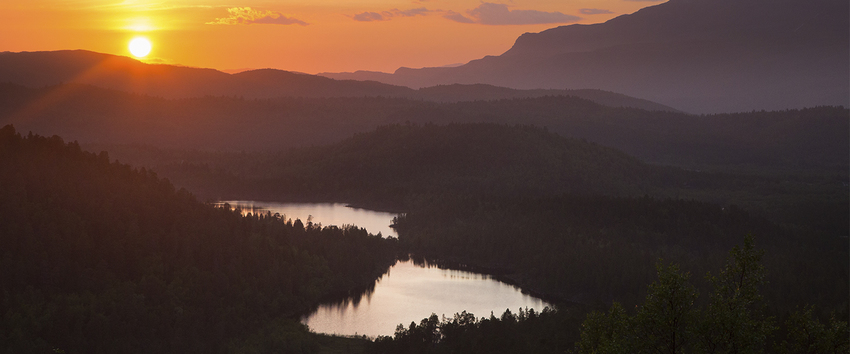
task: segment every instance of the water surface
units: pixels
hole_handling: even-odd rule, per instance
[[[478,318],[490,316],[491,312],[498,317],[508,308],[515,313],[522,307],[539,311],[549,305],[542,300],[522,293],[518,288],[498,281],[486,275],[464,271],[441,269],[435,267],[417,266],[411,261],[401,261],[389,269],[389,273],[378,280],[373,291],[362,296],[335,303],[320,306],[317,311],[302,319],[302,323],[308,325],[313,332],[346,335],[365,335],[373,337],[380,335],[392,335],[397,325],[402,324],[407,327],[412,321],[418,323],[433,313],[451,318],[456,313],[466,311],[473,314]]]
[[[263,212],[269,211],[273,214],[278,213],[288,219],[299,219],[306,223],[308,219],[315,223],[319,223],[323,226],[329,226],[334,225],[340,227],[344,225],[354,225],[366,229],[368,233],[376,234],[380,233],[384,236],[398,237],[397,233],[389,225],[397,214],[386,212],[382,212],[359,208],[350,207],[342,203],[284,203],[249,201],[240,201],[222,201],[236,208],[240,208],[244,211],[257,212]]]
[[[490,316],[491,312],[498,317],[508,308],[514,313],[523,307],[540,311],[548,304],[540,299],[522,293],[518,288],[498,281],[486,275],[465,271],[443,269],[415,264],[411,261],[400,261],[390,268],[389,272],[375,283],[374,289],[338,302],[321,305],[317,310],[301,320],[314,332],[331,334],[376,336],[394,334],[397,325],[402,324],[406,327],[413,321],[417,323],[432,314],[450,317],[465,310],[479,318]],[[225,201],[232,206],[240,208],[245,212],[278,213],[290,220],[301,219],[306,224],[307,220],[327,226],[355,225],[364,228],[371,233],[397,237],[397,233],[389,225],[396,214],[349,207],[340,203],[283,203],[248,201]]]

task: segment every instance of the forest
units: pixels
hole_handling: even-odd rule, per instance
[[[450,268],[466,264],[561,305],[558,310],[529,316],[477,319],[472,335],[492,338],[496,320],[523,326],[545,319],[561,333],[544,339],[555,348],[571,348],[580,338],[580,326],[586,312],[606,308],[616,301],[626,308],[639,306],[655,276],[658,259],[677,264],[692,274],[705,274],[722,268],[726,253],[751,233],[764,249],[765,283],[760,290],[765,300],[764,314],[783,324],[805,308],[814,322],[847,317],[848,274],[847,269],[848,202],[844,177],[814,170],[809,174],[758,170],[736,171],[734,166],[702,171],[646,163],[617,150],[583,140],[567,138],[541,127],[488,124],[407,124],[383,126],[332,145],[294,149],[279,153],[246,153],[170,150],[133,146],[116,149],[121,160],[154,167],[176,182],[213,200],[233,198],[307,201],[342,200],[373,208],[403,212],[395,221],[399,252],[429,259]],[[698,276],[690,280],[700,294],[712,293],[711,282]],[[774,331],[771,343],[789,340],[788,330]],[[434,319],[426,319],[426,326],[434,327]]]
[[[657,262],[657,279],[647,286],[645,300],[632,310],[617,301],[602,311],[591,311],[583,319],[575,308],[559,308],[556,312],[547,308],[540,312],[520,308],[515,314],[508,310],[498,317],[491,313],[489,317],[476,318],[474,314],[462,312],[450,317],[433,315],[409,326],[399,325],[392,336],[380,336],[375,341],[375,352],[382,353],[561,353],[566,352],[593,353],[846,353],[850,348],[849,330],[844,314],[833,312],[826,323],[816,319],[810,306],[799,308],[781,321],[764,310],[767,302],[760,292],[765,283],[766,268],[761,262],[764,251],[756,247],[752,235],[746,235],[742,245],[733,247],[719,272],[706,274],[705,278],[712,286],[705,294],[693,286],[691,272],[682,270],[677,264]]]
[[[264,352],[312,353],[321,350],[323,340],[298,322],[298,316],[307,313],[321,301],[358,292],[368,287],[396,261],[397,240],[380,238],[355,227],[322,227],[277,215],[243,215],[240,211],[198,202],[187,190],[177,188],[151,171],[111,161],[107,153],[94,154],[83,151],[77,143],[65,143],[61,138],[18,134],[11,125],[0,129],[0,174],[0,294],[0,351],[7,353],[59,352],[66,353],[169,353]]]
[[[336,144],[300,148],[279,152],[239,152],[165,149],[136,145],[91,145],[88,149],[108,149],[114,158],[131,164],[151,168],[203,198],[214,200],[244,199],[306,201],[344,201],[377,209],[405,211],[423,200],[444,195],[466,195],[493,197],[529,196],[542,197],[570,194],[689,199],[725,206],[733,204],[777,222],[814,228],[838,235],[848,235],[848,216],[847,174],[824,169],[810,169],[802,171],[779,171],[765,167],[740,170],[736,163],[703,170],[647,163],[615,149],[584,140],[564,137],[543,127],[477,123],[473,124],[410,124],[381,126],[370,132],[357,134]]]
[[[635,334],[623,339],[587,330],[588,322],[635,331],[656,281],[675,279],[702,296],[695,297],[694,314],[710,310],[717,282],[700,276],[726,268],[728,252],[752,237],[765,253],[757,262],[766,269],[758,286],[761,319],[770,318],[772,330],[758,346],[772,350],[782,343],[805,343],[796,331],[802,327],[836,336],[846,332],[850,220],[846,166],[847,137],[836,132],[849,122],[843,107],[703,116],[613,108],[571,97],[540,98],[446,104],[382,98],[277,100],[324,114],[353,102],[369,108],[359,114],[376,117],[373,110],[391,103],[407,111],[394,119],[414,118],[404,123],[379,123],[371,130],[348,129],[348,136],[330,138],[335,143],[291,144],[287,149],[262,151],[201,148],[168,148],[168,144],[66,143],[57,136],[20,135],[11,125],[2,128],[2,212],[3,340],[10,353],[29,347],[71,352],[476,352],[529,352],[600,351],[599,346],[635,345]],[[447,267],[465,267],[489,274],[558,305],[545,311],[520,310],[492,315],[460,313],[443,319],[435,316],[398,328],[394,336],[374,339],[331,337],[311,333],[297,319],[321,303],[359,294],[370,287],[398,258],[411,256]],[[382,239],[356,227],[325,227],[273,214],[246,214],[212,202],[239,199],[344,203],[401,213],[393,222],[399,237]],[[244,100],[207,97],[201,107],[217,101],[239,108]],[[156,106],[170,101],[136,96]],[[478,117],[485,123],[448,123]],[[56,112],[54,122],[76,119]],[[696,338],[687,348],[705,350]],[[710,120],[737,127],[725,130]],[[519,125],[516,117],[531,117]]]

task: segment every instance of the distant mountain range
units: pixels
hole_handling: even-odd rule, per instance
[[[706,166],[743,166],[754,165],[772,168],[800,170],[818,169],[846,173],[848,166],[848,109],[835,107],[824,107],[776,112],[755,112],[698,116],[683,113],[651,111],[631,108],[609,107],[581,98],[557,96],[483,101],[435,102],[403,98],[369,97],[243,99],[236,97],[211,97],[166,99],[79,84],[67,84],[37,89],[11,84],[0,84],[0,126],[13,123],[19,131],[48,135],[56,134],[86,144],[142,144],[163,148],[242,151],[279,151],[291,148],[331,144],[384,125],[411,124],[490,123],[544,127],[561,136],[585,140],[618,149],[648,162],[702,168]],[[452,89],[447,85],[434,90]]]
[[[127,92],[143,94],[171,99],[210,96],[231,96],[247,98],[308,97],[398,97],[445,102],[453,102],[465,100],[484,100],[552,96],[576,96],[614,107],[622,106],[649,110],[676,111],[671,107],[615,93],[598,90],[520,90],[484,85],[453,85],[432,87],[416,90],[406,87],[370,81],[338,80],[319,76],[272,69],[252,70],[231,74],[215,70],[169,65],[147,64],[131,58],[79,50],[68,51],[0,53],[0,83],[11,83],[32,88],[39,88],[67,83],[79,83]]]
[[[695,113],[770,110],[826,105],[848,105],[850,98],[850,4],[845,0],[671,0],[600,24],[563,26],[536,33],[527,33],[519,37],[511,49],[499,56],[488,56],[454,68],[400,68],[392,74],[361,71],[350,73],[324,73],[319,75],[340,79],[372,80],[415,88],[444,84],[463,84],[482,83],[521,89],[554,88],[562,89],[591,88],[612,91],[657,102]]]

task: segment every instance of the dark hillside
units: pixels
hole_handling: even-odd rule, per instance
[[[850,138],[845,134],[850,128],[850,110],[843,107],[819,107],[771,112],[759,111],[740,113],[708,115],[692,115],[668,112],[656,112],[634,109],[604,107],[589,101],[571,97],[542,97],[536,98],[492,101],[460,102],[449,105],[435,105],[418,107],[399,114],[412,122],[485,122],[505,124],[532,124],[545,127],[566,137],[584,139],[621,150],[648,162],[675,165],[691,168],[757,166],[764,168],[794,170],[814,170],[827,169],[834,173],[844,173],[850,166]]]
[[[581,140],[564,137],[538,127],[483,124],[414,125],[387,125],[369,133],[362,133],[336,144],[296,149],[281,153],[217,152],[190,150],[165,150],[142,146],[102,146],[97,149],[110,151],[122,161],[155,169],[179,185],[212,200],[252,199],[257,200],[350,202],[380,209],[403,210],[418,198],[431,195],[458,194],[501,196],[550,196],[562,193],[593,194],[693,199],[720,205],[734,204],[778,223],[800,225],[836,235],[849,235],[850,231],[846,174],[814,169],[796,173],[753,168],[732,174],[736,166],[699,171],[647,164],[617,150]],[[694,145],[710,153],[713,147]],[[776,149],[788,149],[781,144],[775,144]]]
[[[487,124],[460,124],[438,125],[385,125],[372,132],[358,134],[337,144],[292,150],[286,153],[251,156],[239,154],[177,154],[157,167],[173,176],[178,183],[218,179],[221,193],[240,198],[314,200],[341,200],[359,203],[378,203],[400,208],[419,196],[450,194],[517,195],[548,195],[568,192],[585,194],[640,195],[683,176],[671,168],[650,166],[619,151],[583,141],[564,138],[536,127]],[[229,176],[245,182],[229,183]],[[193,165],[176,159],[195,160]]]
[[[749,233],[755,235],[766,250],[765,264],[769,270],[766,295],[778,313],[809,303],[831,311],[845,311],[847,304],[846,292],[850,289],[847,271],[843,264],[848,261],[847,238],[797,227],[783,227],[733,205],[725,206],[688,200],[565,195],[553,197],[522,196],[513,198],[462,195],[441,198],[435,197],[415,205],[396,222],[400,242],[411,251],[422,256],[445,261],[447,265],[462,264],[491,271],[526,288],[558,299],[590,304],[608,304],[612,301],[631,304],[643,297],[642,292],[655,275],[654,266],[659,259],[680,264],[695,274],[702,274],[723,264],[724,250],[733,246]]]
[[[10,353],[63,351],[69,353],[203,353],[237,351],[276,351],[275,346],[283,345],[293,352],[314,353],[319,344],[296,319],[324,299],[361,291],[372,284],[395,261],[395,242],[368,235],[360,228],[321,228],[271,215],[242,215],[238,212],[199,203],[186,190],[178,190],[152,172],[109,161],[106,152],[96,155],[82,151],[76,143],[65,144],[60,137],[19,136],[10,125],[0,129],[0,291],[0,351]]]

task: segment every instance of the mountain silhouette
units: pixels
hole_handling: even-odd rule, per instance
[[[42,88],[29,88],[18,85],[0,83],[0,126],[13,123],[17,129],[44,135],[57,135],[86,144],[143,144],[163,148],[240,151],[273,151],[335,143],[378,126],[397,124],[422,124],[481,123],[534,125],[571,138],[580,139],[615,148],[648,162],[685,166],[752,165],[788,169],[822,169],[842,173],[848,169],[848,109],[841,107],[821,107],[773,112],[753,112],[696,116],[691,114],[605,106],[587,99],[565,96],[448,102],[434,102],[405,98],[367,97],[244,99],[237,97],[208,97],[168,99],[73,83]],[[453,86],[434,87],[436,93],[452,94]]]
[[[158,64],[147,64],[131,58],[79,50],[68,51],[0,53],[0,82],[8,82],[30,87],[41,87],[67,83],[85,84],[128,92],[152,95],[167,98],[182,98],[208,96],[241,96],[255,98],[267,98],[285,96],[315,97],[400,95],[409,94],[414,91],[408,88],[373,82],[360,82],[348,80],[335,80],[317,76],[272,69],[251,70],[231,75],[217,70]]]
[[[850,94],[850,52],[849,48],[850,6],[846,0],[671,0],[600,24],[563,26],[536,33],[527,33],[519,37],[511,49],[499,56],[488,56],[455,68],[400,68],[392,74],[363,72],[333,74],[323,73],[327,77],[378,81],[415,88],[452,83],[482,83],[521,89],[555,88],[562,89],[600,89],[646,99],[695,113],[785,109],[822,105],[847,105]]]
[[[69,83],[92,85],[98,87],[171,99],[211,96],[231,96],[249,98],[303,97],[308,98],[331,97],[395,97],[447,102],[519,98],[549,96],[575,96],[595,101],[603,105],[630,107],[649,110],[676,111],[671,107],[615,93],[598,90],[520,90],[483,85],[453,85],[414,90],[409,88],[372,81],[340,80],[319,76],[273,69],[252,70],[231,74],[215,70],[162,64],[147,64],[131,58],[80,50],[67,51],[0,53],[0,83],[5,82],[33,88],[39,88]]]

